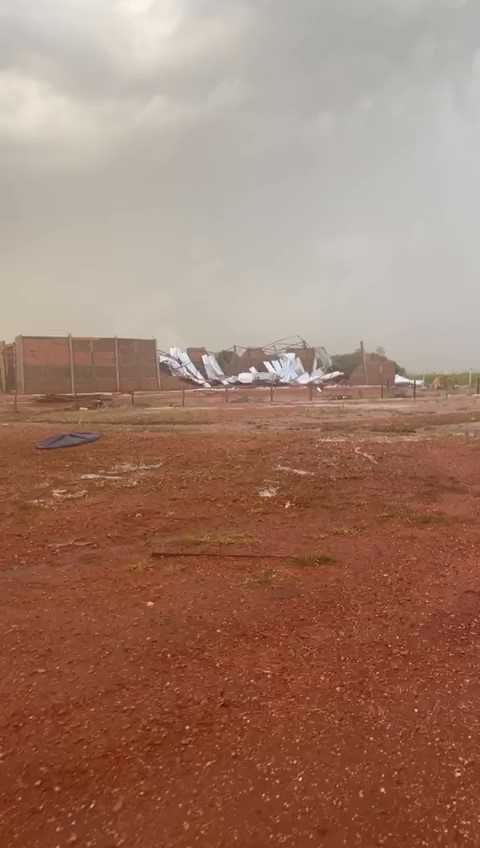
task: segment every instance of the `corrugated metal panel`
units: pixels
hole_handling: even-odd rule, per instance
[[[315,350],[312,348],[306,347],[289,347],[288,352],[294,353],[297,358],[299,358],[305,370],[305,371],[312,372],[315,366]]]

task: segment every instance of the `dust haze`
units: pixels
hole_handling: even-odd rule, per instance
[[[70,0],[5,0],[0,4],[0,264],[2,299],[0,337],[10,340],[17,334],[52,334],[157,336],[160,346],[204,344],[210,348],[265,343],[295,332],[333,352],[355,348],[362,337],[370,349],[382,345],[393,358],[412,369],[480,368],[478,339],[480,248],[478,235],[480,164],[480,4],[464,0]]]

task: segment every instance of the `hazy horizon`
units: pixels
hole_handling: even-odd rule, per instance
[[[480,194],[480,4],[466,0],[128,0],[3,0],[0,11],[0,260],[2,287],[0,338],[10,341],[17,335],[110,335],[156,337],[161,347],[204,345],[214,351],[236,344],[261,345],[295,333],[335,354],[355,349],[362,338],[369,351],[383,345],[388,355],[412,371],[480,369],[478,338],[480,242],[475,229]]]

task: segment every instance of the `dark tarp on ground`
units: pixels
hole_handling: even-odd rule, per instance
[[[74,433],[64,434],[48,438],[37,443],[37,449],[47,449],[66,448],[78,446],[94,442],[100,438],[100,434],[92,432],[82,432],[78,433]]]

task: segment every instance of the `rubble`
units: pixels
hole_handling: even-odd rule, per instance
[[[415,385],[419,388],[424,386],[424,380],[412,380],[406,377],[396,374],[394,384],[395,387],[413,387],[415,383]]]
[[[205,354],[201,356],[205,375],[195,366],[186,352],[177,347],[171,347],[169,353],[159,353],[159,362],[167,366],[172,375],[187,380],[205,388],[221,385],[226,387],[237,385],[269,385],[273,384],[290,385],[315,385],[319,387],[335,382],[343,376],[342,372],[332,370],[332,361],[324,349],[305,348],[313,355],[313,366],[311,371],[306,370],[301,358],[294,351],[281,352],[277,358],[265,358],[262,371],[254,366],[233,376],[226,376],[214,354]]]

